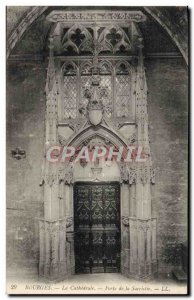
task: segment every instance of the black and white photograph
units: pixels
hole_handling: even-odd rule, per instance
[[[71,6],[67,6],[6,6],[6,15],[6,294],[86,295],[188,295],[189,266],[189,160],[189,8],[185,6],[105,6]]]

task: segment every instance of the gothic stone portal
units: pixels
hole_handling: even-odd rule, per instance
[[[134,11],[117,12],[105,11],[95,11],[69,12],[60,10],[51,12],[46,18],[52,25],[49,48],[50,50],[46,86],[45,147],[45,156],[52,145],[62,146],[72,146],[79,151],[85,146],[100,145],[107,147],[113,146],[117,148],[121,146],[126,148],[130,145],[143,147],[147,158],[145,162],[139,164],[135,162],[113,164],[109,161],[105,161],[97,167],[83,162],[74,163],[75,156],[70,163],[54,163],[44,160],[42,176],[42,183],[44,190],[44,218],[40,221],[39,234],[40,245],[39,266],[39,275],[50,280],[63,280],[76,272],[120,271],[124,276],[136,278],[151,278],[157,271],[156,244],[156,220],[152,215],[151,186],[154,182],[154,170],[152,166],[148,129],[147,96],[146,76],[143,61],[143,39],[137,24],[144,21],[145,17],[142,12]],[[91,183],[91,185],[79,185],[82,181]],[[118,196],[119,190],[118,181],[120,185],[120,206]],[[108,204],[111,209],[109,218],[107,210]],[[87,198],[81,198],[83,193],[88,193]],[[85,212],[81,207],[82,201],[86,208]],[[113,193],[110,204],[109,193]],[[99,196],[99,202],[95,201]]]
[[[120,272],[120,187],[119,183],[80,183],[75,185],[74,192],[74,211],[75,233],[75,267],[76,273],[91,273],[114,272]]]

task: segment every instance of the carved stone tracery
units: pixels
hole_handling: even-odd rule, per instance
[[[54,12],[49,13],[51,14],[46,18],[51,22],[64,22],[68,21],[80,22],[80,20],[85,21],[109,21],[107,22],[115,21],[117,22],[123,20],[138,22],[141,22],[145,20],[145,16],[142,12],[138,11],[117,11],[113,12],[109,11],[108,12],[100,11],[75,12],[54,11]]]
[[[126,165],[127,164],[121,164],[120,166],[121,178],[121,182],[128,182],[129,184],[130,185],[138,183],[142,183],[143,185],[147,183],[151,183],[154,184],[155,182],[155,171],[152,166],[135,166],[131,167]]]
[[[92,53],[93,51],[93,38],[91,34],[87,29],[87,28],[80,24],[75,24],[69,29],[68,30],[62,38],[62,42],[63,48],[64,50],[68,50],[71,49],[71,51],[76,51],[74,52],[79,53],[82,51],[88,51]]]
[[[145,148],[148,161],[140,163],[136,162],[126,163],[122,160],[119,164],[122,202],[125,208],[121,213],[123,230],[121,234],[122,245],[121,256],[121,273],[138,278],[147,278],[153,275],[157,270],[156,251],[156,226],[151,214],[151,197],[149,185],[155,183],[155,175],[151,160],[148,131],[147,94],[146,76],[143,64],[142,43],[142,37],[136,35],[133,40],[128,29],[135,24],[131,24],[134,13],[130,14],[128,28],[123,29],[123,24],[115,23],[122,18],[126,18],[127,14],[96,14],[96,19],[107,17],[106,21],[114,17],[114,23],[109,22],[99,31],[101,24],[89,25],[78,21],[82,13],[51,14],[50,18],[58,22],[60,17],[64,31],[61,36],[62,49],[68,52],[70,46],[80,57],[80,61],[68,60],[55,57],[53,48],[59,37],[53,31],[53,37],[50,41],[50,54],[46,90],[47,101],[46,120],[46,148],[53,144],[70,145],[76,147],[76,152],[69,162],[61,165],[45,163],[43,173],[45,210],[45,228],[41,224],[40,241],[41,245],[40,274],[48,278],[51,273],[54,279],[60,276],[61,261],[57,258],[58,244],[63,250],[61,256],[64,261],[64,271],[62,276],[66,276],[70,252],[66,235],[66,230],[73,230],[73,203],[74,165],[74,161],[83,145],[91,148],[96,145],[102,145],[108,148],[113,145],[116,151],[122,146],[127,147],[128,143]],[[133,63],[121,58],[114,60],[108,58],[102,59],[102,51],[112,52],[113,55],[118,51],[122,55],[123,51],[131,51],[137,56]],[[92,180],[98,181],[103,170],[99,162],[91,166],[91,171]],[[52,241],[53,249],[44,253],[44,234]],[[72,135],[66,139],[65,135],[57,133],[60,126],[73,130]],[[59,215],[66,216],[65,222],[60,232],[57,228]],[[91,58],[86,62],[82,62],[82,54],[86,50],[92,54]],[[70,268],[72,273],[74,272],[73,249],[71,252]],[[122,131],[132,128],[127,140],[122,135]],[[147,249],[152,253],[148,260],[144,259]],[[67,25],[67,21],[77,18],[75,24]],[[79,162],[83,168],[87,165],[85,160]],[[74,239],[72,238],[69,246],[74,249],[73,245]],[[111,237],[107,244],[113,244]],[[53,222],[52,225],[46,221],[48,219]],[[149,232],[151,239],[146,238]],[[93,12],[89,18],[93,18]]]

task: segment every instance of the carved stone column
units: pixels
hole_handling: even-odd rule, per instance
[[[45,131],[45,159],[42,173],[42,183],[44,190],[44,217],[39,223],[39,241],[40,245],[39,276],[49,280],[61,280],[67,277],[67,261],[66,238],[66,228],[68,225],[69,220],[65,213],[64,191],[62,185],[62,181],[66,181],[63,175],[61,179],[61,174],[59,171],[58,163],[49,161],[47,155],[48,151],[52,145],[57,145],[58,141],[57,131],[58,117],[58,85],[55,74],[55,64],[53,54],[52,38],[50,38],[50,53],[48,70],[47,74],[46,91],[46,108]]]
[[[129,189],[129,198],[130,208],[129,219],[126,214],[123,220],[123,226],[125,226],[125,232],[129,232],[128,242],[130,251],[129,258],[129,270],[128,277],[147,279],[153,276],[157,271],[156,244],[156,219],[152,217],[151,204],[151,198],[150,185],[154,183],[154,172],[152,165],[149,141],[148,130],[147,98],[147,88],[144,68],[143,64],[142,47],[142,39],[139,37],[139,59],[137,68],[136,85],[136,113],[137,135],[137,146],[143,148],[144,157],[144,161],[138,161],[128,166],[129,176],[128,180],[130,188]]]
[[[39,269],[39,276],[43,277],[49,280],[54,280],[63,279],[67,277],[67,272],[65,252],[66,242],[66,219],[62,219],[64,220],[52,221],[40,220],[39,225],[40,248]]]
[[[67,276],[69,277],[73,274],[75,273],[75,268],[74,247],[74,233],[73,212],[73,172],[71,167],[67,168],[69,167],[66,166],[64,173],[62,176],[63,192],[63,204],[64,214],[66,218],[66,249],[65,247],[66,255],[66,260]]]
[[[128,275],[129,271],[129,260],[130,256],[129,241],[129,229],[127,225],[126,227],[126,221],[128,224],[129,213],[130,215],[129,198],[129,187],[127,183],[127,170],[125,166],[122,166],[121,171],[121,216],[122,220],[121,225],[121,273],[126,276]]]
[[[130,242],[129,225],[129,217],[122,216],[121,231],[121,273],[126,276],[128,276],[130,269],[129,271],[130,255]]]

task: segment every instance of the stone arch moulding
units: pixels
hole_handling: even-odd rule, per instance
[[[156,219],[152,217],[151,202],[152,167],[151,160],[140,166],[136,161],[129,166],[125,163],[120,162],[118,172],[117,181],[120,182],[121,192],[120,196],[122,205],[120,214],[121,226],[121,252],[119,249],[119,269],[121,273],[128,277],[149,279],[157,273],[156,238]],[[40,246],[39,275],[52,280],[66,278],[75,272],[75,264],[74,241],[75,230],[73,221],[74,215],[74,188],[73,165],[69,164],[69,169],[64,165],[53,165],[49,167],[46,163],[44,174],[44,218],[40,223]],[[126,142],[119,131],[121,123],[136,126],[136,124],[132,119],[120,123],[120,120],[109,120],[103,113],[103,106],[101,102],[96,101],[96,89],[94,89],[93,96],[93,100],[89,102],[87,109],[88,115],[86,120],[62,122],[57,124],[56,104],[57,86],[56,79],[54,76],[53,84],[51,89],[47,91],[46,130],[46,141],[69,145],[79,148],[81,143],[88,144],[88,138],[95,136],[97,134],[101,137],[110,140],[110,144],[118,146],[127,146]],[[146,84],[146,80],[144,72],[141,47],[140,46],[139,57],[137,64],[138,69],[136,85],[137,95],[136,99],[137,129],[138,138],[137,143],[142,143],[147,146],[149,153],[148,136]],[[74,135],[64,142],[59,136],[57,131],[60,125],[65,126],[74,127]],[[97,167],[102,168],[105,173],[109,166],[105,163],[106,166],[93,163],[84,167],[89,168],[91,164],[93,169],[90,170],[92,180],[98,179],[102,185],[105,178],[95,173]],[[54,58],[50,50],[50,59],[49,63],[48,76],[54,72]],[[109,178],[113,179],[115,172],[109,172]],[[56,234],[53,234],[53,230],[59,225]],[[85,161],[81,161],[81,166],[85,164]],[[52,114],[49,113],[52,106]],[[48,235],[48,228],[51,230]],[[52,43],[49,48],[52,49]],[[70,245],[67,243],[71,240]],[[96,16],[95,12],[92,13]]]
[[[127,143],[117,132],[112,129],[110,130],[109,128],[102,125],[100,125],[98,129],[99,130],[94,130],[92,126],[87,127],[80,131],[73,137],[67,142],[67,146],[69,145],[78,146],[83,143],[83,142],[88,140],[97,135],[103,139],[106,139],[110,141],[113,145],[118,146],[126,146],[127,148]]]
[[[61,165],[62,169],[72,170],[72,174],[73,182],[74,183],[81,181],[92,182],[110,182],[115,181],[113,182],[123,183],[122,168],[122,163],[115,161],[107,163],[104,159],[100,159],[97,165],[93,162],[82,162],[74,163],[74,158],[64,166]],[[122,145],[123,147],[124,143],[120,139],[114,136],[107,135],[104,131],[100,130],[96,132],[94,130],[93,132],[89,130],[90,133],[86,135],[78,135],[76,139],[74,139],[72,144],[75,148],[80,149],[80,147],[84,146],[88,147],[92,145],[97,145],[106,147],[113,147],[117,149]]]
[[[73,169],[66,165],[60,166],[59,179],[49,186],[46,184],[45,189],[50,190],[49,194],[55,195],[57,192],[59,196],[54,198],[54,209],[59,211],[59,216],[56,215],[54,219],[50,220],[45,219],[40,221],[40,249],[39,276],[51,280],[63,280],[69,277],[75,273],[74,232],[74,208],[73,204],[74,198],[74,183]],[[121,235],[120,270],[123,275],[137,279],[141,278],[148,279],[156,273],[157,269],[157,261],[155,256],[156,238],[156,220],[151,217],[145,219],[137,215],[136,210],[137,197],[136,193],[141,183],[136,181],[136,176],[133,170],[128,170],[127,166],[120,163],[118,165],[119,169],[117,175],[116,181],[113,172],[110,176],[110,181],[115,181],[120,182],[120,205]],[[125,141],[113,128],[109,128],[104,124],[99,125],[97,128],[86,124],[65,144],[78,147],[84,143],[87,145],[93,137],[97,136],[102,139],[116,146],[128,146]],[[145,247],[153,254],[142,262],[142,258],[146,252]],[[48,241],[52,242],[52,249],[48,248]],[[58,247],[63,250],[56,257]],[[95,179],[95,173],[93,173],[93,182]],[[103,179],[96,180],[102,183]],[[86,178],[86,182],[92,181]],[[45,237],[49,240],[45,243]]]
[[[98,142],[103,144],[103,146],[108,147],[115,147],[115,149],[119,149],[119,147],[126,147],[127,149],[127,142],[117,133],[116,133],[112,130],[101,125],[98,128],[98,130],[94,130],[92,126],[90,127],[85,128],[78,133],[70,140],[65,143],[66,146],[72,146],[78,149],[82,146],[84,145],[85,146],[89,145],[91,141],[96,139],[96,143],[98,146]],[[128,181],[128,173],[127,168],[121,161],[116,163],[120,171],[118,172],[121,173],[117,177],[117,181],[121,183],[125,180],[125,176],[124,171],[127,175],[127,180],[125,181]],[[63,169],[72,170],[72,174],[73,181],[74,183],[74,167],[73,170],[71,168],[71,164],[74,163],[74,158],[73,160],[66,163],[65,164],[63,163],[61,167]],[[112,180],[111,177],[107,177],[111,180],[108,181],[115,181],[115,177],[114,175]],[[96,178],[92,178],[87,181],[94,181],[95,179]],[[100,181],[104,181],[103,177]]]
[[[156,240],[156,219],[152,217],[151,204],[151,193],[150,188],[151,182],[151,159],[148,163],[143,165],[131,164],[130,170],[126,164],[120,163],[119,167],[120,173],[121,197],[122,207],[120,217],[121,221],[121,251],[119,250],[121,273],[128,277],[139,278],[150,278],[157,273]],[[49,163],[49,161],[44,160],[43,174],[44,190],[44,217],[40,220],[39,227],[39,276],[52,280],[57,280],[67,278],[75,273],[74,236],[74,209],[73,205],[74,197],[74,179],[72,175],[73,170],[64,166]],[[58,108],[57,104],[60,96],[60,88],[57,80],[60,70],[60,64],[57,64],[57,72],[55,73],[52,38],[51,37],[49,46],[50,50],[50,58],[48,68],[46,87],[47,104],[46,107],[46,122],[45,139],[49,148],[52,144],[61,143],[58,133],[58,129],[60,125],[64,126],[74,124],[75,130],[75,134],[66,143],[66,145],[79,146],[84,140],[87,145],[87,139],[97,134],[102,138],[114,145],[119,146],[127,146],[126,142],[116,128],[119,124],[120,120],[108,120],[103,113],[103,106],[100,102],[96,104],[97,95],[94,90],[94,96],[88,107],[88,120],[80,121],[80,125],[78,120],[58,123]],[[147,97],[146,80],[144,73],[142,51],[142,47],[140,47],[139,56],[137,63],[137,79],[136,86],[137,94],[136,101],[138,143],[143,142],[148,148],[149,154],[148,139]],[[134,125],[134,121],[129,120],[125,123]],[[94,84],[99,82],[93,79]],[[113,172],[109,176],[114,176]],[[96,18],[96,11],[94,15]]]
[[[7,57],[8,59],[17,42],[21,39],[23,35],[30,27],[34,21],[46,11],[49,7],[47,6],[40,6],[36,7],[33,7],[20,22],[16,28],[14,29],[10,35],[7,40]],[[187,65],[188,63],[188,52],[184,45],[187,44],[187,43],[184,36],[180,33],[175,34],[171,28],[163,21],[159,14],[156,14],[153,12],[151,7],[143,7],[146,12],[153,17],[155,21],[159,23],[160,27],[161,25],[173,41],[177,46],[183,56],[186,63]]]

